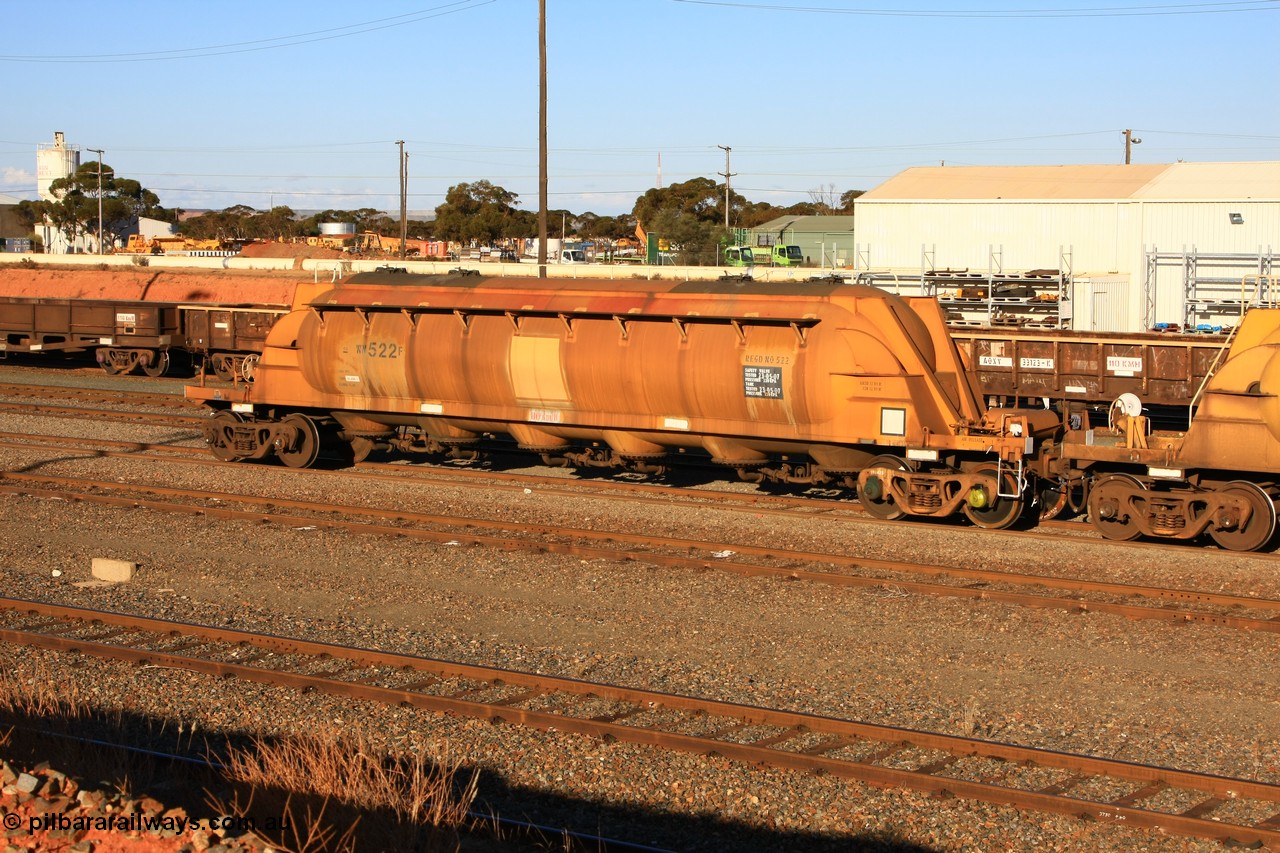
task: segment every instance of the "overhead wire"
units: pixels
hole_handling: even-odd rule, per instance
[[[240,42],[191,48],[111,54],[47,55],[0,55],[0,61],[9,62],[57,63],[96,63],[165,61],[271,50],[324,41],[328,41],[406,25],[474,9],[494,3],[497,0],[457,0],[444,5],[371,21],[297,34]]]
[[[731,0],[670,0],[681,4],[734,8],[752,10],[859,16],[980,19],[1041,18],[1144,17],[1280,10],[1277,0],[1232,0],[1183,4],[1150,4],[1138,6],[1120,6],[1073,9],[1016,9],[1010,10],[988,9],[921,9],[917,10],[844,7],[819,7],[790,4],[735,2]]]

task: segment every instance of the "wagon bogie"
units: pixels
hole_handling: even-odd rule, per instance
[[[992,529],[1004,529],[1015,523],[1022,514],[1028,483],[1020,469],[986,461],[966,465],[967,471],[944,465],[926,465],[915,469],[908,461],[886,454],[873,460],[859,473],[858,486],[861,504],[875,517],[890,520],[908,515],[925,517],[946,518],[961,512],[977,526]]]
[[[139,365],[143,351],[134,349],[128,349],[112,347],[99,347],[95,353],[95,359],[106,374],[111,375],[132,373]]]
[[[1206,535],[1223,548],[1238,551],[1260,550],[1271,542],[1277,529],[1277,502],[1280,492],[1273,484],[1240,480],[1220,481],[1200,480],[1197,486],[1186,482],[1172,483],[1128,473],[1106,473],[1094,478],[1089,490],[1088,506],[1091,523],[1107,538],[1124,541],[1145,537],[1156,539],[1190,540]]]

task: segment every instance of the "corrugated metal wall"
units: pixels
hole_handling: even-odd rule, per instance
[[[1201,252],[1228,253],[1255,253],[1260,247],[1280,250],[1280,202],[1250,201],[1226,202],[1143,202],[1145,223],[1143,238],[1148,246],[1154,245],[1162,251],[1177,251],[1194,246]],[[1231,221],[1231,213],[1239,213],[1242,221],[1238,226]]]
[[[1120,256],[1125,247],[1133,245],[1134,213],[1125,204],[1107,203],[986,202],[870,202],[858,209],[857,243],[870,246],[873,266],[919,271],[922,247],[936,247],[935,264],[942,268],[987,270],[991,247],[1001,248],[1005,271],[1058,267],[1060,249],[1072,251],[1074,271],[1126,272],[1131,260]]]
[[[1072,299],[1073,307],[1073,329],[1080,331],[1109,332],[1129,332],[1137,330],[1131,319],[1132,285],[1130,277],[1126,275],[1096,275],[1076,278],[1073,283]]]
[[[1091,289],[1076,302],[1074,327],[1132,332],[1142,330],[1147,312],[1146,251],[1153,247],[1162,252],[1177,252],[1194,247],[1201,253],[1254,253],[1280,249],[1280,201],[1016,201],[886,201],[856,202],[858,256],[866,259],[871,269],[919,274],[924,250],[932,252],[932,267],[988,271],[995,248],[1002,269],[1007,272],[1059,267],[1060,251],[1069,253],[1073,275],[1108,282],[1098,304]],[[1181,278],[1162,269],[1153,298],[1157,320],[1179,321],[1184,297]],[[1241,224],[1232,224],[1230,213],[1240,213]],[[1091,320],[1095,306],[1101,315]],[[1123,278],[1123,288],[1113,284]]]

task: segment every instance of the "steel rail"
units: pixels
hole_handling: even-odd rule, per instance
[[[457,487],[517,490],[533,485],[548,486],[547,492],[579,496],[601,491],[605,498],[621,494],[632,502],[665,503],[676,497],[712,504],[733,503],[748,507],[755,512],[795,516],[793,512],[778,507],[787,506],[814,510],[810,515],[847,512],[858,520],[882,523],[866,515],[855,500],[843,503],[811,498],[688,488],[647,483],[572,478],[568,477],[433,466],[412,465],[365,461],[341,472],[345,475],[388,482],[421,481],[430,482],[446,481]],[[193,435],[191,440],[203,442],[198,446],[180,446],[133,441],[67,436],[34,436],[24,433],[0,432],[0,446],[16,449],[40,449],[43,443],[52,449],[75,448],[103,457],[137,458],[137,451],[143,451],[185,458],[167,458],[163,461],[225,468],[228,463],[212,458],[201,435]],[[302,476],[315,475],[314,471],[275,467],[274,471]],[[637,497],[636,492],[653,496]]]
[[[1043,531],[1053,529],[1076,533],[1089,534],[1092,541],[1106,543],[1109,548],[1130,548],[1148,551],[1152,549],[1181,549],[1189,544],[1178,540],[1173,542],[1102,539],[1098,531],[1086,522],[1060,519],[1038,521],[1038,530],[995,530],[967,527],[956,527],[964,530],[966,535],[979,535],[1031,537],[1059,541],[1058,537]],[[812,498],[772,495],[745,495],[729,492],[705,492],[720,502],[755,504],[766,502],[810,509],[817,512],[845,511],[861,516],[860,521],[877,524],[925,524],[946,523],[949,519],[933,519],[925,517],[913,517],[890,522],[870,517],[855,499],[848,499],[843,503]],[[456,469],[441,469],[448,471],[453,477],[466,476],[478,479],[520,477],[537,482],[565,483],[565,479],[529,474],[517,475],[485,471],[464,471]],[[653,484],[596,482],[591,486],[600,490],[654,491],[668,496],[681,490]],[[1236,559],[1274,559],[1274,554],[1267,552],[1231,552]],[[106,410],[66,410],[55,414],[69,416],[79,411],[79,416],[86,414],[115,414]],[[184,417],[172,426],[201,425],[206,419],[202,417]],[[404,467],[365,461],[356,466],[363,469],[398,468]],[[774,508],[762,507],[760,511],[773,514],[782,512]],[[164,416],[149,415],[139,419],[159,420]],[[31,414],[17,409],[19,414]],[[155,445],[141,445],[149,449]]]
[[[410,537],[431,542],[480,545],[505,550],[525,550],[590,558],[639,561],[661,566],[724,571],[740,575],[809,581],[834,586],[896,589],[924,594],[1076,612],[1106,613],[1132,619],[1207,624],[1236,629],[1280,633],[1280,615],[1267,618],[1051,596],[899,579],[842,574],[785,566],[772,566],[715,558],[700,558],[669,553],[674,549],[688,552],[728,550],[764,559],[795,563],[827,563],[849,568],[874,568],[899,574],[936,575],[1149,598],[1280,613],[1280,600],[1189,590],[1152,588],[1125,584],[911,563],[746,545],[709,543],[696,540],[592,530],[543,524],[499,521],[277,498],[269,498],[155,486],[0,472],[0,492],[235,520],[272,523],[294,527],[315,526],[373,535]],[[198,500],[266,506],[278,511],[263,512],[106,494],[100,492],[133,492]],[[382,524],[283,514],[281,508],[378,519]],[[554,537],[652,549],[640,551],[556,541]],[[446,530],[431,530],[391,525],[386,521],[438,525]],[[62,485],[62,490],[4,483]],[[70,487],[101,490],[95,494],[64,490]],[[475,533],[485,529],[518,536]]]
[[[145,421],[162,421],[170,425],[199,425],[204,423],[208,418],[195,415],[185,416],[168,413],[144,412],[132,411],[124,412],[101,409],[82,408],[52,404],[19,404],[0,402],[0,412],[31,416],[45,416],[82,418],[86,416],[103,416],[105,420],[116,421],[124,420]]]
[[[749,764],[829,774],[883,787],[900,787],[1041,811],[1116,822],[1127,826],[1235,843],[1280,845],[1280,812],[1249,826],[1214,819],[1213,812],[1224,803],[1240,800],[1280,803],[1280,785],[1216,775],[823,716],[415,656],[53,604],[0,598],[0,610],[46,620],[37,631],[25,626],[0,628],[1,641],[62,652],[79,653],[142,665],[164,666],[348,698],[419,708],[433,712],[639,744],[672,751],[721,756]],[[377,684],[386,677],[348,670],[341,674],[353,680],[227,661],[137,646],[179,637],[210,643],[303,657],[303,667],[318,659],[432,676],[431,683],[456,692],[443,695]],[[1008,779],[1004,772],[1010,763],[1062,770],[1066,775],[1056,783],[1031,790],[985,780],[990,776]],[[51,632],[52,628],[79,629],[112,626],[152,637],[129,646]],[[1069,796],[1069,791],[1101,776],[1135,786],[1108,801]],[[1195,806],[1172,813],[1137,806],[1172,789],[1195,793]],[[924,757],[911,770],[876,763],[902,754],[906,747],[947,754],[947,759]],[[994,760],[993,769],[968,771],[982,780],[938,775],[973,760]],[[628,709],[600,715],[594,704],[576,715],[570,706],[578,700],[602,700],[623,704]],[[518,687],[516,692],[486,702],[475,698],[478,688],[447,684],[449,680],[480,683],[501,692]],[[843,759],[833,754],[870,743],[888,745],[868,755]],[[778,730],[745,742],[723,739],[761,726]],[[559,696],[570,700],[550,711],[519,706]],[[719,720],[736,721],[736,725],[719,725],[709,734],[690,734],[673,729],[708,726]],[[678,715],[661,727],[644,717],[660,710]],[[817,743],[792,751],[785,743],[817,739]]]
[[[0,382],[0,396],[27,396],[39,398],[61,398],[71,397],[106,402],[114,402],[130,405],[185,409],[191,411],[198,411],[199,407],[187,400],[179,393],[162,393],[125,390],[90,388],[77,386],[49,385],[39,385],[20,383]]]
[[[600,491],[647,491],[668,496],[682,492],[713,496],[716,502],[760,506],[759,511],[771,514],[782,514],[775,505],[791,506],[819,512],[847,512],[859,516],[859,521],[875,524],[934,524],[948,521],[943,519],[911,518],[888,522],[870,517],[856,500],[823,499],[775,495],[746,495],[730,492],[703,492],[648,483],[622,483],[598,481],[589,484],[579,479],[582,488],[593,488]],[[1148,552],[1153,549],[1180,549],[1187,546],[1184,542],[1137,541],[1103,540],[1095,528],[1083,521],[1053,519],[1039,521],[1037,530],[991,530],[969,527],[956,527],[971,536],[1017,536],[1021,538],[1041,538],[1051,541],[1062,541],[1045,530],[1052,529],[1088,535],[1092,542],[1104,542],[1110,548],[1130,548]],[[438,477],[445,472],[452,480],[463,476],[478,480],[486,480],[521,478],[527,481],[553,483],[562,487],[567,479],[533,474],[516,474],[460,469],[437,469],[434,475]],[[1231,552],[1234,559],[1274,560],[1275,554],[1264,552]],[[365,461],[355,467],[361,469],[403,469],[404,466]],[[205,417],[185,417],[171,426],[202,425]],[[115,415],[107,410],[82,410],[79,416],[86,414]],[[139,444],[139,449],[154,449],[156,445]],[[415,471],[418,476],[433,476],[432,472]],[[158,420],[162,416],[151,415],[143,419]],[[77,410],[64,410],[59,414],[66,415]],[[761,506],[765,501],[776,507]],[[18,409],[19,414],[32,414]],[[628,500],[641,500],[631,495]]]
[[[127,403],[127,398],[136,397],[162,408],[194,409],[197,405],[175,394],[163,394],[125,390],[102,390],[59,386],[58,390],[97,399]],[[1099,534],[1097,530],[1087,523],[1057,519],[1039,521],[1038,527]],[[1110,547],[1139,548],[1143,549],[1183,547],[1185,543],[1176,542],[1106,540]],[[111,411],[64,409],[55,406],[40,405],[40,410],[47,413],[82,416],[88,414],[114,415]],[[820,501],[809,498],[793,498],[769,496],[770,502],[780,502],[822,509]],[[0,394],[7,392],[31,394],[40,387],[19,383],[0,383]],[[965,528],[968,532],[980,534],[1008,535],[1014,531]],[[1274,556],[1268,553],[1232,552],[1236,558],[1265,558]],[[179,416],[182,424],[202,424],[208,416]],[[1049,535],[1039,531],[1015,531],[1020,536],[1045,537]],[[832,508],[864,513],[862,507],[856,503],[852,506],[837,506]],[[5,410],[21,412],[20,404],[0,404],[0,411]],[[906,523],[930,523],[937,520],[925,518],[905,519]],[[647,488],[662,489],[666,487],[643,484],[626,484],[637,489]],[[138,419],[161,419],[160,415],[146,415]],[[490,472],[468,472],[469,474],[499,476]],[[379,463],[362,463],[362,467],[374,467]],[[609,484],[618,489],[624,484]],[[876,523],[886,523],[875,519]]]
[[[20,433],[0,432],[0,447],[18,450],[61,450],[68,449],[101,458],[138,458],[138,452],[154,453],[158,456],[179,456],[184,458],[171,459],[167,458],[162,461],[205,464],[210,458],[205,447],[181,446],[133,441],[63,436],[33,436]],[[191,441],[201,440],[200,435],[193,435]],[[214,459],[207,464],[220,464],[218,460]]]

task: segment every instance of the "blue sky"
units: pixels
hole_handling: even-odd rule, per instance
[[[547,0],[551,207],[608,215],[628,212],[647,189],[666,184],[723,173],[729,145],[733,188],[749,199],[783,205],[853,189],[870,189],[904,168],[917,165],[1123,163],[1125,127],[1144,140],[1133,150],[1134,162],[1280,160],[1280,69],[1274,50],[1280,31],[1280,0],[1042,0],[743,0]],[[55,4],[5,2],[1,19],[0,193],[35,198],[35,148],[63,130],[69,144],[104,150],[107,165],[157,191],[166,207],[221,209],[239,202],[254,207],[398,209],[397,139],[409,153],[409,208],[432,210],[453,184],[487,179],[517,194],[521,208],[536,210],[538,201],[538,0],[406,0],[402,2],[60,2]]]

